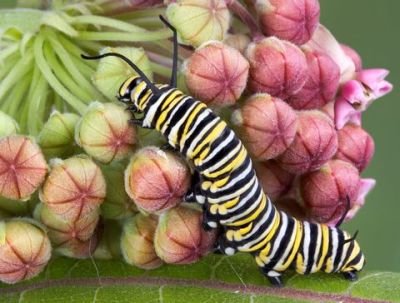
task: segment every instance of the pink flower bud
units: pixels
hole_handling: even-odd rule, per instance
[[[145,147],[138,151],[131,159],[130,163],[125,172],[125,188],[128,194],[134,201],[138,207],[147,212],[154,213],[158,213],[175,206],[182,201],[182,197],[188,190],[190,183],[190,173],[186,164],[177,156],[172,153],[165,152],[156,147]]]
[[[76,156],[62,161],[60,160],[54,161],[53,167],[40,193],[40,200],[44,203],[56,214],[61,216],[66,220],[73,222],[81,218],[86,216],[91,212],[97,209],[104,200],[106,193],[106,187],[105,180],[98,166],[93,161],[88,158]]]
[[[349,162],[353,164],[360,172],[364,170],[367,166],[372,158],[374,153],[375,147],[373,139],[366,131],[359,126],[352,124],[348,124],[338,131],[338,140],[339,144],[337,154],[336,152],[335,158]]]
[[[66,220],[61,216],[54,213],[50,208],[40,203],[35,210],[36,215],[47,228],[49,237],[57,253],[66,256],[73,258],[86,258],[92,255],[96,248],[98,240],[98,235],[96,231],[100,217],[98,209],[88,214],[73,222],[73,221]]]
[[[47,165],[43,155],[39,147],[33,140],[28,137],[17,135],[13,135],[11,136],[0,138],[0,196],[10,199],[17,200],[28,200],[44,180],[47,170]]]
[[[280,40],[274,37],[269,37],[258,42],[254,42],[249,45],[246,52],[246,56],[250,63],[249,89],[253,92],[265,92],[277,97],[284,99],[298,92],[303,86],[307,79],[307,64],[304,53],[296,46],[287,41]]]
[[[121,248],[124,259],[127,263],[145,269],[153,269],[161,266],[163,262],[156,254],[153,241],[154,241],[154,236],[157,225],[157,217],[147,216],[138,213],[136,216],[128,220],[124,223],[123,232],[121,238]]]
[[[255,168],[258,178],[265,193],[274,201],[275,201],[287,192],[290,188],[294,179],[294,175],[284,170],[278,165],[276,161],[272,160],[264,162],[255,162]]]
[[[247,149],[259,160],[266,160],[274,158],[286,150],[293,141],[296,133],[297,125],[297,116],[293,109],[280,99],[271,96],[267,94],[255,94],[247,100],[242,108],[234,112],[232,116],[232,122],[238,126]]]
[[[344,44],[340,44],[340,45],[346,56],[348,56],[353,62],[355,66],[355,71],[357,72],[361,70],[362,68],[362,60],[360,56],[354,49],[349,46]]]
[[[179,206],[168,211],[162,214],[159,219],[159,223],[157,227],[154,241],[157,255],[166,263],[179,264],[187,264],[196,262],[210,251],[216,239],[216,234],[215,230],[208,232],[204,231],[202,224],[202,212],[190,207]]]
[[[234,104],[237,99],[239,99],[246,85],[248,76],[249,64],[247,60],[243,57],[239,51],[220,42],[215,41],[206,44],[196,50],[194,54],[187,60],[184,66],[184,71],[186,84],[191,94],[204,102],[208,104],[221,106]]]
[[[349,220],[353,218],[357,213],[361,207],[365,204],[365,200],[368,193],[375,187],[376,183],[377,182],[373,179],[361,179],[358,194],[358,196],[352,205],[350,210],[349,211],[346,216],[346,220]]]
[[[309,51],[305,52],[308,65],[308,79],[302,89],[290,98],[288,102],[294,109],[318,109],[334,99],[339,85],[340,73],[338,65],[326,54],[315,51]]]
[[[347,204],[347,196],[350,200],[352,205],[357,198],[360,184],[360,179],[358,171],[352,164],[341,160],[331,160],[318,170],[301,176],[300,181],[300,193],[304,203],[307,216],[312,220],[320,223],[324,223],[334,225],[338,222],[346,210]]]
[[[256,0],[256,7],[262,31],[266,36],[275,36],[281,39],[289,41],[298,45],[306,43],[311,37],[319,22],[320,12],[320,8],[318,0]]]
[[[15,219],[5,222],[0,220],[0,281],[4,283],[13,284],[23,280],[31,279],[42,271],[47,264],[51,256],[51,244],[45,232],[33,221],[21,219]]]
[[[337,152],[338,142],[337,134],[333,126],[332,120],[325,114],[317,110],[298,112],[298,126],[296,135],[294,141],[289,147],[278,159],[278,161],[282,168],[294,174],[301,174],[318,169],[331,158]]]

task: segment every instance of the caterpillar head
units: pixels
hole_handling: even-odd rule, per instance
[[[146,83],[141,77],[136,76],[132,76],[123,82],[118,92],[117,99],[125,103],[129,104],[130,108],[131,109],[136,112],[143,112],[145,108],[146,99],[142,97],[151,92]]]

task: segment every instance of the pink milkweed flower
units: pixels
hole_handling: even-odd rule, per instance
[[[358,196],[354,202],[352,204],[350,209],[346,215],[345,220],[346,221],[347,221],[353,218],[361,207],[365,204],[365,200],[368,193],[374,188],[376,184],[376,180],[371,178],[363,178],[365,179],[360,179],[359,185]]]
[[[362,70],[355,75],[356,80],[351,80],[345,83],[342,87],[338,98],[335,103],[335,124],[337,129],[341,129],[346,123],[350,121],[358,125],[361,125],[361,112],[365,111],[373,101],[392,91],[392,84],[383,79],[388,75],[389,71],[385,69],[365,69],[367,70]]]

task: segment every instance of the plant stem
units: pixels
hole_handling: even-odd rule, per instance
[[[145,9],[133,11],[127,13],[123,13],[115,15],[119,20],[131,20],[139,18],[148,17],[156,17],[165,13],[165,8],[147,8],[149,9]]]
[[[141,32],[145,30],[146,29],[141,28],[141,27],[111,18],[101,16],[89,15],[85,15],[81,16],[78,16],[70,18],[70,22],[73,24],[88,24],[96,26],[97,25],[104,26],[117,29],[121,31],[132,32]]]
[[[21,78],[19,83],[18,86],[14,86],[8,93],[8,96],[5,98],[4,103],[2,107],[2,110],[17,120],[19,120],[19,118],[17,110],[20,109],[20,104],[22,100],[26,95],[28,88],[31,82],[31,75],[28,74]]]
[[[69,92],[58,80],[53,74],[43,55],[44,37],[40,34],[35,38],[34,49],[34,53],[36,62],[41,71],[51,87],[75,110],[80,113],[83,113],[86,107],[84,103]]]
[[[31,81],[35,84],[32,85],[28,95],[28,100],[30,100],[29,105],[29,109],[28,109],[30,113],[36,113],[36,115],[28,115],[27,128],[29,134],[36,135],[38,134],[40,129],[44,122],[45,117],[43,116],[44,112],[43,108],[45,107],[45,102],[47,95],[48,89],[48,85],[45,78],[42,75],[39,69],[35,68],[33,76],[34,81]]]
[[[0,64],[2,64],[5,59],[14,53],[18,50],[18,45],[19,44],[15,43],[0,51]]]
[[[20,79],[30,71],[33,64],[33,57],[31,53],[27,53],[24,57],[22,57],[5,78],[4,77],[2,81],[0,84],[0,100],[2,99],[9,89],[13,87]]]
[[[55,76],[59,79],[62,84],[74,95],[82,100],[86,100],[88,102],[94,98],[85,90],[83,90],[65,70],[63,66],[60,63],[50,46],[46,42],[44,45],[44,55]]]
[[[153,72],[158,74],[162,76],[164,76],[168,78],[171,76],[171,68],[165,67],[167,66],[161,65],[159,64],[154,62],[150,62],[150,65]]]
[[[58,58],[62,61],[64,66],[77,83],[81,86],[83,90],[87,91],[93,98],[100,100],[102,99],[102,96],[97,92],[93,86],[88,80],[88,78],[85,78],[75,64],[70,55],[65,49],[59,41],[56,36],[53,32],[48,34],[48,39]],[[81,59],[79,66],[83,64]]]
[[[172,32],[168,29],[162,29],[157,31],[147,31],[131,33],[111,32],[95,32],[83,31],[79,32],[78,38],[83,40],[96,41],[116,41],[137,42],[150,41],[166,39],[172,37]]]
[[[255,40],[259,39],[264,36],[263,35],[257,24],[256,20],[254,18],[244,6],[237,0],[225,0],[227,6],[233,13],[237,15],[244,24],[249,28],[251,35]]]

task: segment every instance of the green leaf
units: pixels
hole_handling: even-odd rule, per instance
[[[146,271],[127,265],[121,261],[79,260],[60,258],[53,260],[44,273],[32,280],[13,285],[0,284],[0,302],[111,302],[161,302],[165,303],[194,302],[317,302],[400,302],[400,274],[388,272],[367,272],[361,273],[358,282],[349,282],[343,279],[341,275],[331,274],[315,274],[308,276],[302,276],[291,273],[285,275],[285,288],[272,288],[267,281],[260,273],[251,257],[247,255],[238,255],[234,257],[229,257],[212,255],[195,264],[184,266],[172,265],[164,266],[156,270]]]

